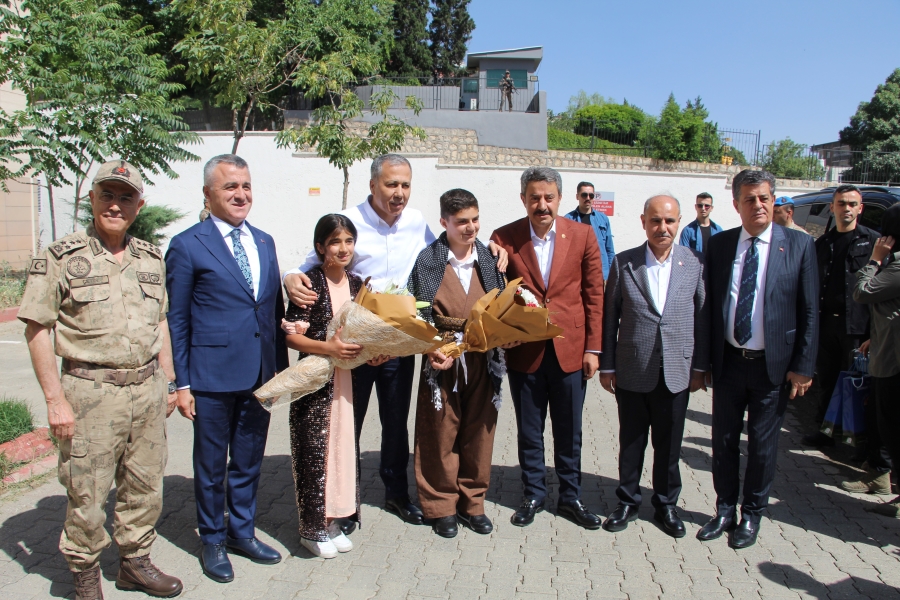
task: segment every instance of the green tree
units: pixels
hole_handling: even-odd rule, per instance
[[[139,212],[135,220],[129,228],[128,233],[137,238],[159,246],[168,237],[161,231],[188,214],[169,206],[152,204],[145,199],[146,203]],[[85,228],[92,222],[93,218],[89,197],[84,195],[79,202],[81,208],[79,222]]]
[[[475,28],[475,24],[468,12],[468,7],[470,0],[434,0],[431,22],[429,26],[430,48],[432,59],[432,65],[435,75],[442,74],[447,77],[457,76],[462,70],[460,66],[466,57],[467,45]]]
[[[159,37],[141,24],[140,18],[121,19],[118,4],[89,0],[27,0],[18,6],[0,8],[0,83],[8,83],[25,94],[26,108],[9,113],[0,111],[0,160],[3,176],[42,175],[49,186],[74,185],[73,198],[79,198],[90,167],[113,157],[126,159],[146,176],[163,173],[172,178],[177,177],[169,162],[199,159],[181,146],[199,141],[176,114],[182,105],[172,97],[183,88],[169,81],[171,70],[158,54],[151,53]],[[73,223],[78,223],[78,202],[74,203]],[[55,210],[51,203],[51,212],[55,239]]]
[[[808,147],[801,143],[795,142],[788,137],[772,144],[767,148],[760,166],[777,177],[789,179],[820,180],[825,176],[825,170],[818,156],[807,152]]]
[[[394,3],[391,23],[394,41],[386,67],[386,74],[392,77],[401,77],[418,78],[430,75],[432,71],[432,57],[428,45],[428,16],[430,4],[430,0],[406,0]]]
[[[639,137],[641,143],[650,148],[654,158],[669,161],[685,161],[718,162],[722,155],[722,145],[718,135],[717,124],[706,121],[709,115],[700,98],[687,102],[683,110],[671,93],[657,120],[648,120],[643,127]]]
[[[590,136],[595,129],[597,137],[618,143],[631,144],[635,141],[643,125],[647,119],[647,115],[639,109],[630,105],[613,103],[605,103],[601,105],[591,104],[578,109],[575,114],[577,124],[574,130],[576,134]]]
[[[862,170],[871,180],[873,172],[877,172],[876,179],[881,182],[900,181],[900,69],[895,69],[888,77],[884,84],[879,84],[870,102],[861,102],[855,114],[851,117],[849,126],[840,131],[840,141],[847,144],[854,150],[866,152],[846,176],[847,180],[864,181]]]

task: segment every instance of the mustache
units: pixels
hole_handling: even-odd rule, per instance
[[[537,215],[552,215],[551,211],[547,210],[537,210],[532,214]]]

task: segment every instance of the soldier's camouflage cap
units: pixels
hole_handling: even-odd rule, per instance
[[[116,181],[120,181],[129,185],[135,189],[139,194],[143,194],[143,182],[139,171],[129,163],[123,160],[113,160],[105,163],[101,166],[93,180],[94,184],[112,180]]]

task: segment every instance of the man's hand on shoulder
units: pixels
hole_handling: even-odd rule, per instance
[[[501,273],[505,273],[508,265],[508,252],[493,241],[489,241],[488,247],[494,257],[497,258],[497,268]]]
[[[294,304],[300,307],[304,307],[314,304],[317,299],[317,294],[311,290],[311,281],[305,273],[286,274],[283,282],[289,298]]]

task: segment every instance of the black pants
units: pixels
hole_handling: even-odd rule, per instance
[[[687,408],[689,399],[689,388],[673,394],[666,386],[662,370],[660,370],[658,385],[649,393],[634,392],[618,387],[615,392],[618,406],[620,451],[619,458],[619,470],[620,484],[615,493],[623,503],[639,506],[641,502],[640,480],[649,431],[654,451],[652,475],[653,492],[650,503],[657,508],[676,505],[682,488],[679,462]]]
[[[845,317],[841,315],[826,314],[822,313],[820,321],[820,333],[816,366],[816,372],[814,385],[818,400],[815,428],[821,427],[836,384],[839,372],[848,370],[851,363],[850,354],[853,350],[859,347],[863,339],[858,336],[846,335]]]
[[[892,376],[883,378],[874,378],[877,407],[879,430],[882,438],[887,448],[892,463],[896,469],[900,462],[900,437],[898,433],[900,429],[900,373]],[[895,475],[899,474],[895,471]]]
[[[511,394],[515,408],[518,434],[518,455],[522,473],[525,497],[542,502],[547,495],[544,441],[544,428],[549,406],[554,445],[554,463],[560,486],[559,502],[571,502],[580,498],[581,482],[582,415],[586,388],[586,383],[580,370],[572,373],[562,372],[555,352],[553,341],[548,341],[541,366],[533,374],[508,370]]]
[[[407,470],[409,459],[409,437],[407,423],[409,414],[414,373],[415,357],[409,357],[396,358],[376,367],[363,365],[353,370],[353,383],[354,411],[357,443],[358,443],[369,402],[373,385],[376,389],[382,433],[379,472],[385,487],[385,499],[402,498],[408,497],[408,485]]]
[[[766,506],[776,471],[778,441],[788,402],[790,387],[783,382],[774,384],[769,381],[765,358],[747,359],[726,350],[721,377],[714,378],[712,439],[713,455],[713,480],[717,498],[717,511],[720,516],[734,515],[740,491],[740,440],[747,412],[748,452],[746,470],[744,475],[742,513],[744,518],[758,523]]]

